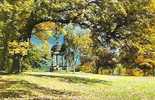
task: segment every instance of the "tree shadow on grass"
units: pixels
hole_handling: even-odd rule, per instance
[[[97,83],[103,84],[106,85],[111,85],[111,82],[110,81],[95,79],[85,78],[74,76],[61,76],[51,75],[47,75],[33,74],[27,74],[29,75],[37,77],[46,77],[44,78],[48,77],[53,78],[57,78],[61,81],[67,82],[70,83],[81,83],[85,84],[90,85]]]
[[[0,71],[0,75],[6,75],[9,74],[4,71]]]
[[[68,91],[64,91],[52,89],[44,87],[41,87],[36,84],[30,83],[24,80],[17,81],[13,81],[9,80],[0,79],[0,99],[3,98],[36,98],[42,96],[47,97],[51,96],[49,97],[59,97],[59,98],[64,96],[69,97],[75,96],[79,96],[80,94],[76,92]],[[33,92],[38,92],[36,93]]]

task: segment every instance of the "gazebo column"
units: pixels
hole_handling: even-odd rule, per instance
[[[64,60],[63,62],[64,58],[63,60],[63,54],[61,57],[61,64],[64,69]]]
[[[51,55],[52,61],[50,69],[50,72],[53,72],[54,67],[53,69],[54,65],[53,60],[54,59],[54,55]]]
[[[60,55],[56,54],[56,67],[59,67],[59,61],[58,56]]]

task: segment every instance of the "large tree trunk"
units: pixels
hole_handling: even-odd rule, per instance
[[[11,72],[14,73],[20,73],[21,71],[22,64],[21,63],[21,56],[19,55],[14,55],[13,60],[13,62]]]
[[[98,58],[96,59],[95,60],[95,68],[96,66],[95,70],[95,74],[98,74],[99,72],[100,66],[100,62]]]
[[[4,44],[3,55],[1,66],[1,70],[2,68],[3,70],[7,68],[8,66],[9,68],[9,56],[8,47],[7,40],[4,40]]]
[[[96,75],[97,73],[98,75],[99,71],[100,66],[98,65],[96,65],[95,72]]]

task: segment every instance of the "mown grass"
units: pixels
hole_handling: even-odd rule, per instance
[[[32,73],[28,72],[30,73],[25,73],[17,75],[0,75],[0,99],[2,99],[7,98],[12,100],[13,99],[18,98],[40,100],[46,99],[47,100],[155,100],[155,78],[153,77],[140,77],[118,76],[112,76],[98,75],[82,73],[41,73],[35,72],[37,73]]]

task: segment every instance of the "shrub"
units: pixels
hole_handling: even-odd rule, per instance
[[[93,71],[93,66],[91,64],[87,63],[87,64],[82,65],[80,69],[80,71],[88,73],[92,73]]]
[[[103,67],[99,69],[99,74],[108,75],[112,74],[112,70],[108,69],[103,69]]]
[[[117,64],[114,70],[113,74],[116,75],[126,75],[127,73],[126,72],[126,68],[124,68],[122,64]]]
[[[143,70],[142,70],[138,68],[132,70],[132,75],[137,76],[144,76],[144,74]]]

